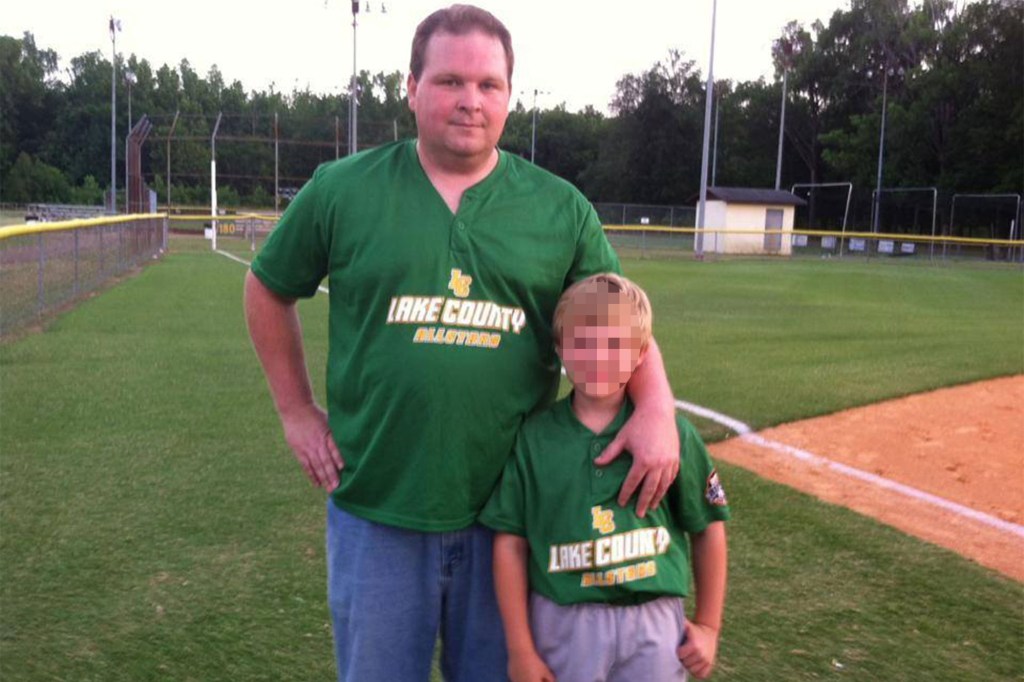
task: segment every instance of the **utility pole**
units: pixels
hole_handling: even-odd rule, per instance
[[[360,10],[360,5],[359,0],[351,1],[352,18],[353,40],[353,69],[350,84],[349,119],[349,137],[348,150],[349,156],[358,152],[357,132],[357,120],[358,116],[357,107],[358,90],[357,71],[357,17]]]
[[[788,77],[788,67],[783,70],[783,77],[782,98],[780,120],[775,183],[775,190],[779,190],[781,186],[781,178],[782,158],[784,135],[787,85]]]
[[[710,138],[711,110],[713,101],[714,83],[713,70],[717,5],[717,0],[713,0],[713,5],[711,35],[711,42],[706,93],[700,189],[695,240],[695,257],[703,260],[703,236],[707,191],[708,169]]]
[[[883,76],[883,91],[880,133],[878,157],[876,187],[873,209],[872,220],[872,232],[877,233],[879,229],[881,193],[883,172],[883,167],[886,121],[887,99],[887,87],[889,71],[888,59],[887,58]]]
[[[783,76],[781,107],[775,185],[776,190],[781,189],[781,176],[787,96],[788,72],[792,67],[795,55],[800,53],[800,43],[794,41],[793,36],[787,35],[774,43],[773,54],[782,68]]]
[[[108,207],[108,213],[113,214],[117,212],[116,191],[116,34],[121,31],[121,22],[111,15],[109,21],[109,30],[112,43],[112,74],[111,97],[111,113],[110,172],[110,203]]]
[[[132,120],[131,92],[132,86],[136,81],[136,77],[133,72],[126,70],[124,76],[128,92],[128,115],[127,132],[125,140],[125,158],[124,162],[125,168],[125,189],[126,193],[125,204],[125,213],[131,212],[130,201],[130,196],[131,192],[130,188],[129,157],[129,141],[133,127]]]

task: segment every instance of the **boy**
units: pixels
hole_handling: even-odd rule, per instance
[[[494,544],[495,586],[509,653],[509,676],[513,682],[565,682],[686,680],[687,670],[701,680],[710,675],[715,659],[725,594],[726,544],[723,520],[730,518],[726,498],[703,444],[692,425],[677,415],[681,446],[680,473],[662,505],[640,518],[633,508],[620,508],[615,497],[631,463],[624,457],[601,469],[592,463],[633,411],[624,386],[643,360],[651,337],[651,309],[645,293],[631,281],[611,273],[582,279],[564,292],[554,313],[553,332],[556,348],[574,388],[570,396],[525,420],[503,475],[479,520],[498,531]],[[688,535],[692,545],[697,609],[692,623],[685,620],[682,599],[689,591]]]

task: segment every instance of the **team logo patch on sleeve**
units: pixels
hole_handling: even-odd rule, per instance
[[[713,470],[707,479],[706,483],[705,496],[708,503],[714,506],[725,506],[728,504],[725,492],[721,484],[717,470]]]

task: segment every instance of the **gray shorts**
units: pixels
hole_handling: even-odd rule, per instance
[[[530,617],[532,633],[539,654],[560,682],[685,682],[688,674],[676,654],[683,638],[685,617],[682,598],[664,597],[636,606],[615,606],[600,604],[559,605],[533,592],[530,598]]]

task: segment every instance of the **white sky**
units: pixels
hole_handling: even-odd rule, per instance
[[[99,49],[109,60],[111,44],[107,27],[110,14],[122,20],[123,30],[117,38],[117,52],[147,59],[155,69],[166,63],[174,67],[185,57],[202,76],[216,63],[228,84],[239,79],[248,91],[268,88],[272,82],[280,93],[308,87],[317,93],[335,93],[347,85],[352,69],[351,3],[347,0],[299,0],[272,3],[232,0],[179,0],[163,3],[117,0],[23,0],[8,3],[0,13],[0,34],[17,37],[30,30],[39,46],[56,50],[66,68],[72,57]],[[516,59],[512,96],[530,106],[534,89],[551,93],[537,99],[542,110],[564,102],[573,112],[590,103],[603,111],[614,94],[616,81],[627,73],[638,73],[667,57],[670,48],[681,49],[706,77],[710,46],[712,0],[645,0],[589,2],[578,0],[475,0],[477,4],[495,13],[511,30]],[[848,9],[850,0],[718,0],[715,77],[738,80],[773,79],[770,46],[790,19],[809,25],[818,18],[825,24],[836,9]],[[357,34],[359,70],[407,73],[411,38],[418,21],[450,0],[385,0],[386,14],[377,0],[361,12]]]

